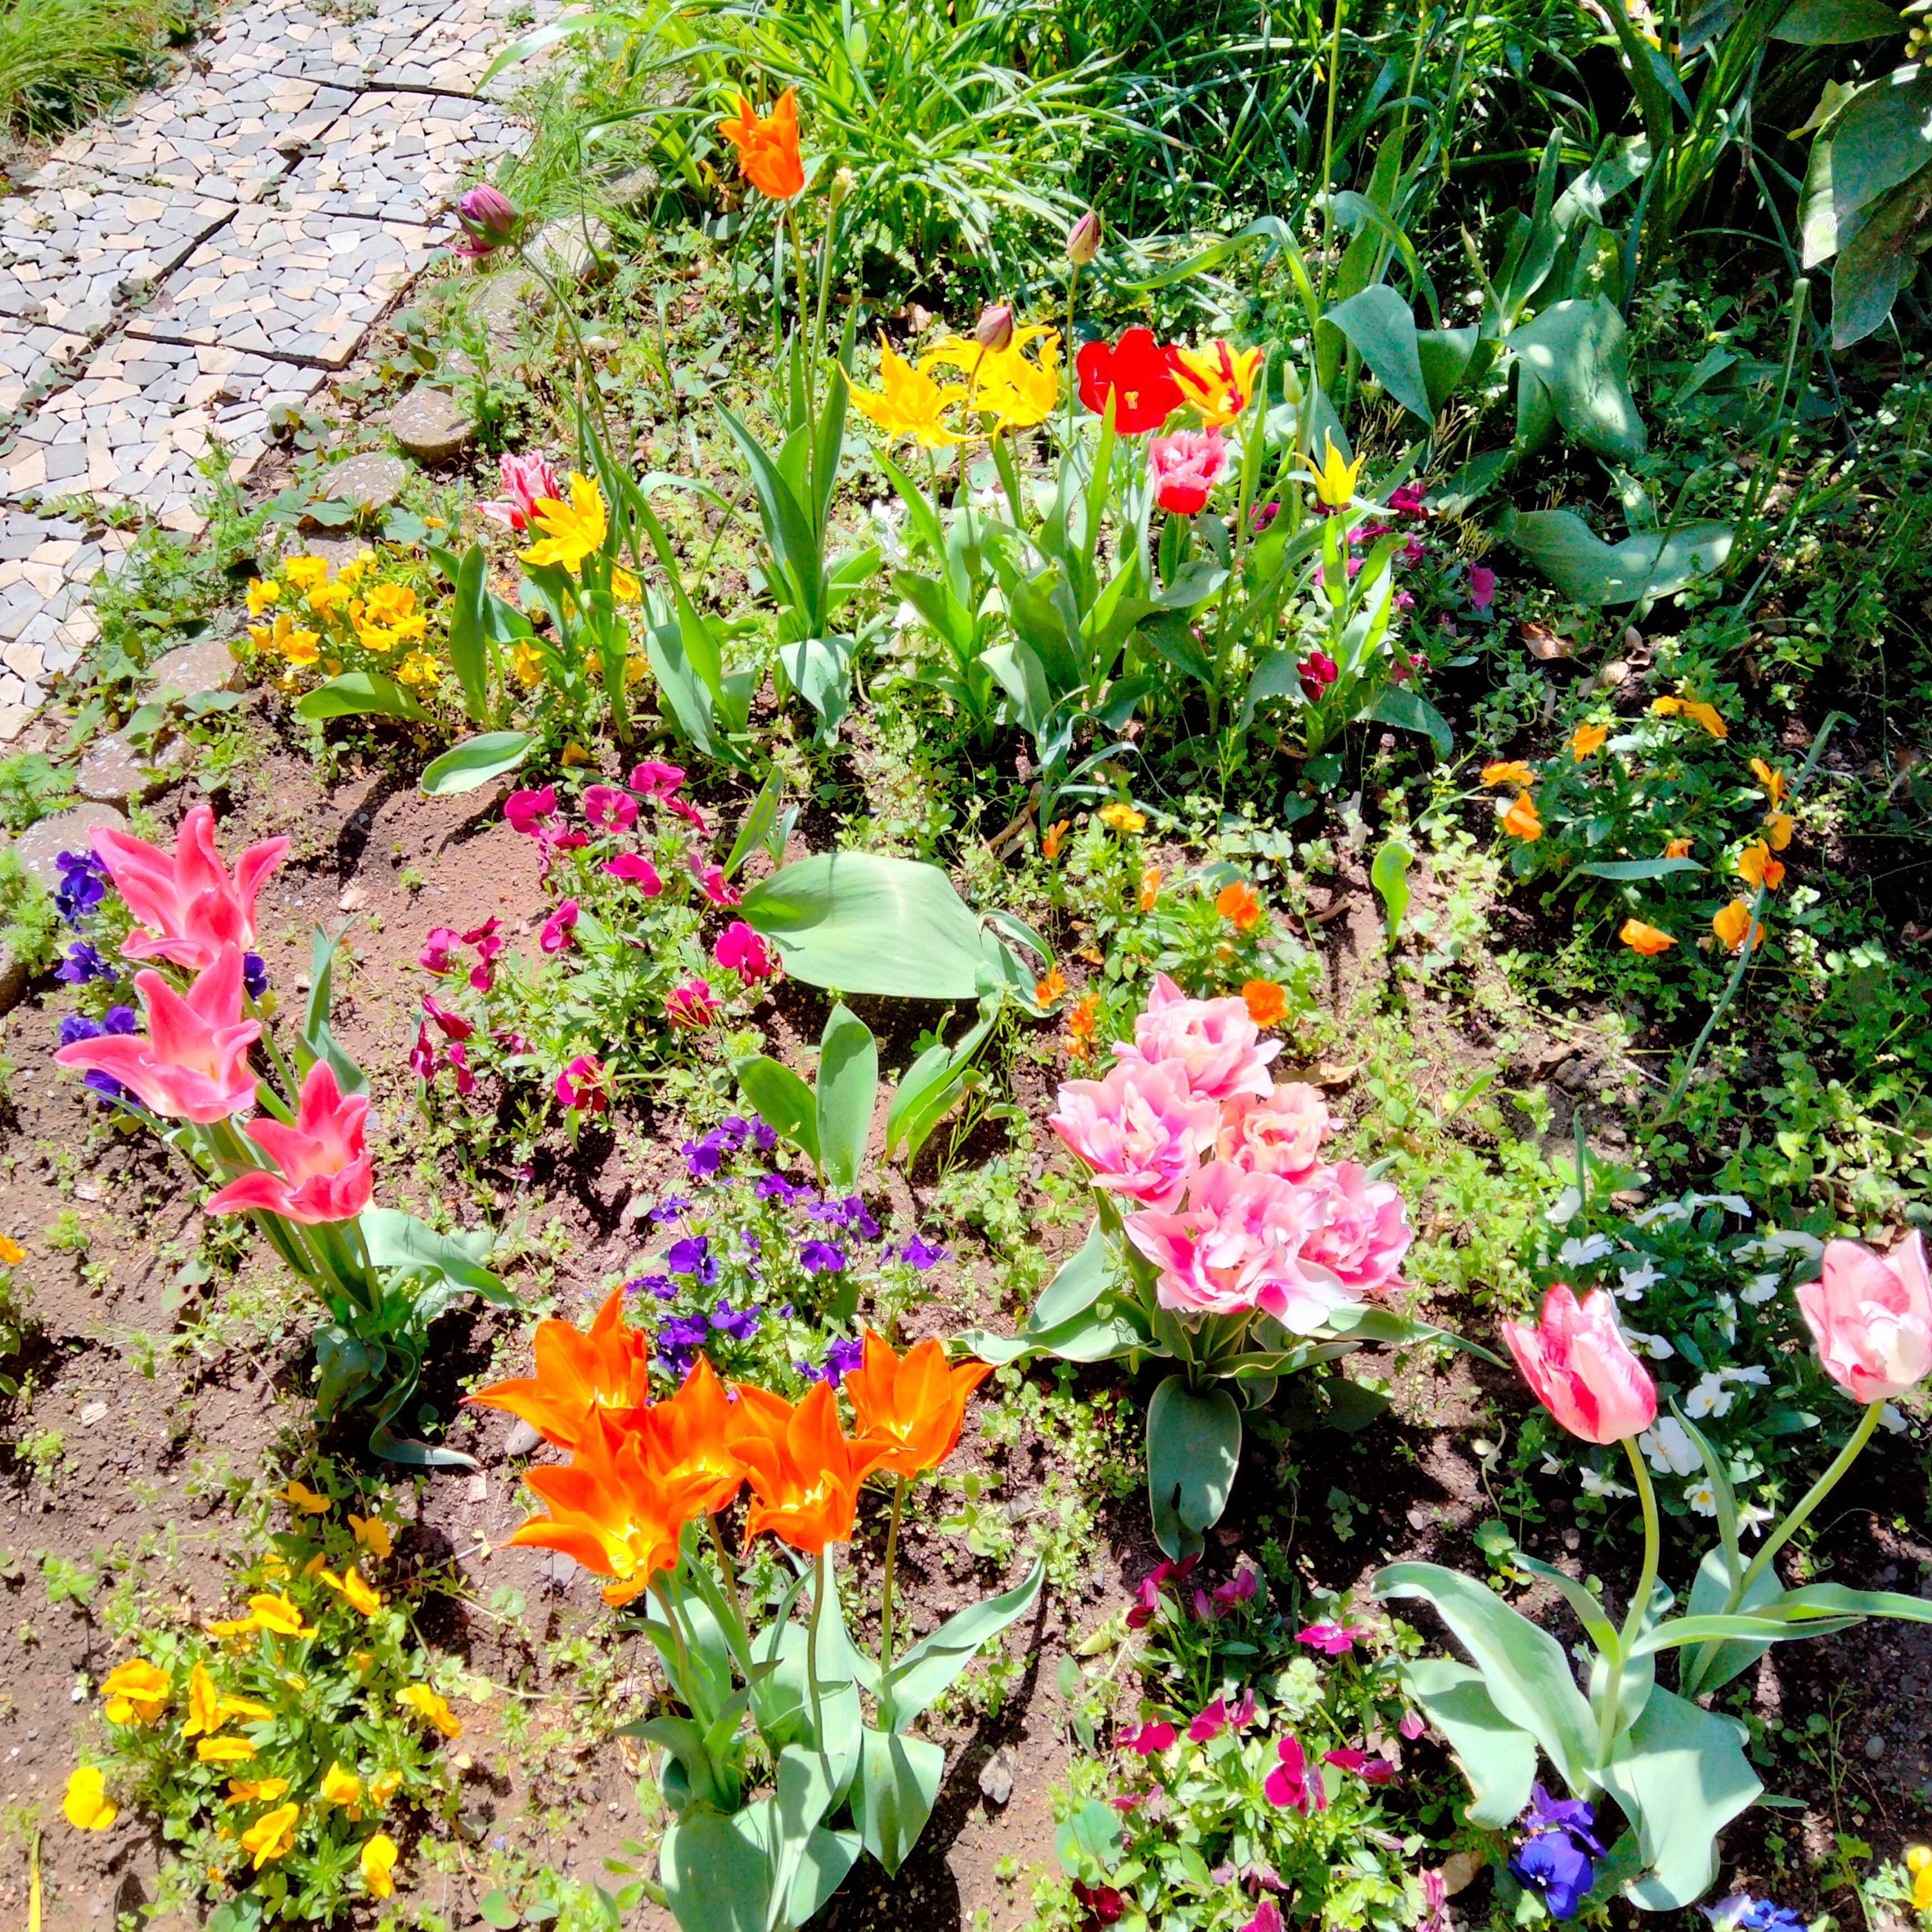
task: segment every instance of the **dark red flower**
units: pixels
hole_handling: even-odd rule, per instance
[[[1075,1897],[1088,1913],[1086,1928],[1114,1924],[1123,1917],[1126,1905],[1119,1890],[1111,1886],[1089,1887],[1076,1880],[1071,1885]]]
[[[1172,374],[1169,351],[1157,344],[1150,329],[1138,326],[1125,330],[1117,346],[1096,341],[1082,346],[1075,359],[1083,406],[1096,414],[1104,414],[1109,392],[1114,396],[1115,429],[1120,434],[1136,434],[1161,428],[1169,413],[1182,405],[1183,394]]]

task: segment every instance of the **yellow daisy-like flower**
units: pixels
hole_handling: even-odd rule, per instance
[[[280,599],[281,586],[275,581],[250,578],[247,590],[247,602],[250,616],[259,617],[270,606]]]
[[[421,650],[412,650],[397,668],[395,674],[399,682],[406,685],[425,685],[434,689],[440,683],[440,670],[435,659]]]
[[[1226,426],[1234,422],[1252,398],[1264,351],[1258,346],[1237,352],[1225,340],[1216,340],[1196,350],[1176,344],[1172,352],[1174,376],[1187,401],[1194,406],[1205,427]]]
[[[70,1774],[63,1800],[63,1810],[70,1823],[80,1830],[101,1830],[112,1825],[118,1814],[118,1807],[105,1794],[104,1777],[98,1766],[83,1766],[77,1767]]]
[[[351,1514],[348,1516],[348,1524],[357,1545],[367,1548],[377,1559],[386,1559],[392,1555],[393,1546],[391,1532],[387,1525],[379,1518]]]
[[[305,555],[288,559],[282,566],[281,574],[289,584],[307,593],[327,581],[329,566],[326,559]]]
[[[291,1803],[280,1807],[266,1815],[256,1825],[242,1834],[240,1843],[244,1850],[251,1854],[254,1869],[259,1871],[265,1863],[285,1856],[293,1846],[295,1828],[300,1817],[300,1807]]]
[[[360,1853],[360,1868],[365,1890],[373,1898],[386,1898],[392,1895],[394,1889],[392,1873],[399,1853],[396,1842],[386,1833],[377,1832],[364,1842]]]
[[[294,1509],[304,1514],[317,1515],[326,1512],[333,1506],[329,1497],[308,1487],[298,1480],[292,1479],[283,1489],[275,1492]]]
[[[965,395],[963,386],[939,384],[896,353],[881,335],[880,389],[876,392],[853,387],[850,398],[854,406],[889,438],[910,435],[926,448],[934,449],[959,444],[968,439],[946,423],[944,413]]]
[[[117,1666],[100,1682],[100,1694],[110,1700],[104,1712],[110,1722],[119,1726],[136,1722],[145,1724],[155,1720],[166,1708],[170,1696],[170,1681],[167,1675],[144,1658],[134,1658]]]
[[[1144,814],[1123,802],[1116,801],[1101,808],[1097,814],[1102,823],[1115,830],[1126,833],[1138,832],[1144,829],[1147,820]]]
[[[556,565],[574,574],[579,572],[586,558],[602,548],[608,530],[608,510],[600,489],[592,480],[573,471],[569,476],[570,501],[550,498],[538,499],[535,506],[534,521],[544,536],[529,551],[520,554],[522,561],[537,566]]]
[[[1353,463],[1345,463],[1330,434],[1324,432],[1324,458],[1318,467],[1310,466],[1304,471],[1312,482],[1318,500],[1328,508],[1346,509],[1353,500],[1356,482],[1366,460],[1365,457],[1358,456]]]
[[[452,1712],[447,1701],[425,1684],[413,1684],[399,1694],[399,1700],[430,1723],[446,1738],[453,1739],[461,1736],[463,1726]]]
[[[286,612],[278,612],[271,626],[250,627],[250,640],[260,650],[276,651],[292,664],[305,666],[316,662],[320,639],[316,632],[297,628]]]

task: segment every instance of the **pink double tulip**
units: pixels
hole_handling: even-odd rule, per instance
[[[1149,467],[1160,508],[1174,514],[1192,516],[1204,508],[1214,486],[1228,465],[1227,446],[1219,430],[1210,428],[1202,430],[1183,430],[1153,438],[1149,446]]]
[[[1248,1172],[1272,1173],[1300,1181],[1318,1166],[1321,1144],[1334,1124],[1319,1089],[1304,1082],[1276,1083],[1268,1095],[1239,1094],[1223,1105],[1216,1144],[1218,1157]]]
[[[1184,1070],[1193,1094],[1223,1102],[1244,1093],[1267,1096],[1274,1088],[1268,1064],[1282,1049],[1279,1040],[1261,1044],[1259,1030],[1240,997],[1204,1001],[1186,997],[1167,974],[1156,975],[1146,1009],[1136,1020],[1133,1044],[1118,1043],[1115,1052],[1124,1063],[1176,1063]]]
[[[254,906],[261,886],[281,862],[289,848],[289,838],[280,836],[251,845],[239,856],[232,880],[214,842],[212,809],[204,804],[191,808],[182,819],[172,856],[130,833],[98,827],[91,834],[93,848],[142,931],[130,934],[121,949],[130,958],[162,958],[198,973],[213,965],[225,946],[245,951],[254,941]]]
[[[105,1035],[60,1048],[53,1058],[62,1066],[106,1073],[128,1089],[152,1114],[206,1124],[222,1120],[254,1102],[256,1082],[248,1064],[248,1051],[262,1031],[260,1022],[242,1018],[242,962],[239,946],[230,944],[197,976],[184,998],[153,970],[136,974],[134,983],[147,1019],[146,1034]]]
[[[1370,1180],[1366,1171],[1355,1162],[1346,1161],[1320,1167],[1301,1183],[1316,1196],[1320,1208],[1317,1224],[1301,1250],[1302,1258],[1327,1267],[1359,1295],[1372,1295],[1400,1284],[1399,1270],[1414,1238],[1399,1191],[1392,1184]]]
[[[1143,1208],[1169,1210],[1177,1206],[1198,1168],[1200,1154],[1212,1142],[1221,1116],[1215,1101],[1192,1092],[1184,1068],[1173,1061],[1148,1064],[1137,1061],[1117,1065],[1102,1081],[1070,1080],[1059,1089],[1058,1109],[1047,1123],[1091,1172],[1092,1183]]]
[[[214,1215],[262,1210],[306,1226],[353,1220],[368,1204],[373,1192],[371,1158],[364,1145],[364,1126],[370,1102],[365,1095],[344,1096],[327,1062],[318,1060],[303,1082],[296,1124],[292,1126],[266,1116],[250,1121],[243,1130],[280,1168],[279,1175],[261,1170],[244,1174],[220,1190],[208,1203],[206,1211]]]
[[[1654,1420],[1658,1408],[1655,1388],[1646,1371],[1631,1352],[1617,1326],[1613,1298],[1603,1289],[1593,1292],[1580,1304],[1569,1286],[1558,1282],[1549,1292],[1538,1327],[1512,1321],[1503,1324],[1503,1337],[1534,1394],[1565,1430],[1585,1440],[1606,1445],[1638,1435]]]
[[[500,458],[500,472],[504,499],[477,503],[478,514],[520,534],[534,524],[539,502],[564,500],[565,494],[554,468],[544,458],[536,454],[505,454]]]
[[[1186,1313],[1223,1314],[1258,1309],[1298,1334],[1313,1332],[1335,1310],[1358,1298],[1332,1276],[1311,1273],[1301,1262],[1301,1250],[1317,1224],[1321,1208],[1315,1195],[1272,1174],[1244,1173],[1223,1162],[1200,1170],[1178,1214],[1148,1210],[1127,1216],[1124,1224],[1128,1240],[1159,1269],[1156,1292],[1161,1306]]]
[[[1889,1400],[1905,1394],[1932,1372],[1932,1290],[1922,1235],[1916,1229],[1885,1254],[1877,1254],[1858,1243],[1840,1238],[1826,1244],[1820,1280],[1798,1286],[1796,1296],[1827,1372],[1862,1404]]]

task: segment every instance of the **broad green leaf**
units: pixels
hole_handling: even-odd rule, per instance
[[[1514,1552],[1510,1561],[1531,1574],[1554,1585],[1569,1603],[1587,1634],[1600,1652],[1607,1652],[1617,1640],[1618,1632],[1600,1599],[1585,1586],[1519,1549]]]
[[[1080,1248],[1062,1264],[1040,1296],[1029,1320],[1030,1326],[1042,1329],[1054,1327],[1086,1312],[1102,1296],[1114,1278],[1114,1250],[1100,1220],[1096,1216]]]
[[[1444,1732],[1471,1788],[1472,1802],[1466,1816],[1474,1823],[1499,1830],[1510,1826],[1530,1801],[1538,1762],[1536,1740],[1528,1732],[1506,1721],[1491,1700],[1480,1671],[1450,1658],[1420,1658],[1402,1666],[1404,1684],[1435,1725]]]
[[[1702,1694],[1731,1681],[1761,1658],[1768,1646],[1762,1642],[1726,1642],[1694,1652],[1679,1664],[1679,1688],[1688,1696]],[[1729,1598],[1732,1579],[1723,1547],[1714,1547],[1706,1552],[1694,1579],[1688,1606],[1692,1616],[1718,1614]],[[1763,1611],[1777,1603],[1784,1593],[1776,1575],[1768,1568],[1755,1579],[1738,1608],[1743,1612]]]
[[[344,1405],[352,1402],[380,1374],[386,1353],[381,1346],[365,1342],[338,1324],[317,1327],[312,1337],[317,1360],[318,1377],[314,1400],[316,1415],[326,1422]]]
[[[1701,872],[1706,869],[1698,862],[1686,857],[1662,857],[1630,861],[1593,861],[1571,868],[1574,875],[1594,877],[1615,881],[1634,881],[1647,880],[1688,872]]]
[[[754,1110],[782,1138],[800,1148],[817,1169],[822,1166],[818,1130],[818,1106],[814,1091],[796,1072],[769,1056],[750,1056],[734,1066],[740,1086]]]
[[[709,690],[692,666],[677,625],[652,626],[646,634],[646,653],[660,690],[669,704],[680,730],[699,752],[706,755],[732,755],[721,743],[713,728],[714,704]]]
[[[1099,1798],[1090,1798],[1060,1823],[1056,1835],[1056,1850],[1065,1871],[1097,1884],[1119,1862],[1123,1846],[1124,1832],[1120,1817]]]
[[[420,789],[427,796],[448,796],[472,790],[520,764],[538,741],[534,734],[519,731],[501,731],[481,734],[459,742],[431,761],[424,769],[419,781]]]
[[[379,715],[412,722],[431,722],[431,715],[403,687],[379,673],[353,670],[341,674],[303,695],[294,707],[299,716],[312,722],[353,715]]]
[[[1671,532],[1648,532],[1628,537],[1618,544],[1606,544],[1575,512],[1562,509],[1532,512],[1505,512],[1496,526],[1499,534],[1547,576],[1562,595],[1577,603],[1596,605],[1620,604],[1672,594],[1700,576],[1712,574],[1721,568],[1732,548],[1732,532],[1729,525],[1709,521],[1687,524]]]
[[[1728,1822],[1748,1807],[1763,1789],[1743,1754],[1748,1730],[1736,1720],[1707,1712],[1658,1687],[1635,1724],[1618,1737],[1602,1774],[1604,1782],[1636,1828],[1647,1875],[1626,1887],[1626,1895],[1642,1910],[1653,1911],[1683,1910],[1702,1896],[1716,1877],[1718,1867],[1718,1834]]]
[[[367,1094],[368,1080],[358,1066],[334,1039],[330,1028],[334,954],[346,926],[332,937],[318,924],[312,930],[310,988],[304,1007],[300,1036],[302,1046],[311,1059],[326,1060],[334,1074],[339,1090],[344,1095]]]
[[[1460,328],[1448,328],[1416,332],[1416,345],[1419,364],[1433,418],[1460,387],[1475,354],[1480,336],[1479,325],[1472,324]]]
[[[1594,451],[1628,461],[1641,454],[1646,446],[1645,428],[1630,389],[1627,332],[1616,305],[1600,294],[1589,298],[1559,301],[1512,331],[1508,339],[1508,351],[1532,373],[1548,392],[1558,420],[1570,436]]]
[[[1384,390],[1405,409],[1425,422],[1432,421],[1436,410],[1418,353],[1418,332],[1408,303],[1387,284],[1375,283],[1330,308],[1324,317],[1352,343]]]
[[[483,544],[476,542],[464,553],[455,574],[448,634],[451,659],[464,694],[466,712],[473,720],[482,721],[487,716],[488,701],[488,658],[483,614],[486,562]]]
[[[1832,214],[1840,229],[1839,246],[1845,245],[1844,229],[1855,214],[1919,173],[1932,160],[1932,76],[1915,62],[1880,76],[1862,88],[1842,109],[1832,130],[1830,143],[1830,188]]]
[[[863,1736],[860,1775],[854,1793],[854,1815],[861,1829],[865,1847],[890,1874],[896,1874],[916,1844],[931,1814],[944,1771],[946,1754],[940,1747],[925,1739],[868,1728]]]
[[[1555,1637],[1505,1604],[1482,1583],[1439,1565],[1411,1562],[1390,1565],[1377,1572],[1373,1587],[1376,1598],[1420,1597],[1432,1604],[1480,1669],[1489,1696],[1504,1720],[1536,1738],[1572,1791],[1587,1790],[1595,1780],[1592,1769],[1595,1747],[1595,1724],[1588,1703],[1576,1684],[1567,1655]]]
[[[490,1244],[487,1230],[467,1238],[440,1233],[404,1210],[373,1207],[364,1210],[357,1222],[372,1262],[376,1266],[438,1275],[451,1284],[477,1292],[498,1306],[514,1306],[516,1298],[497,1276],[482,1264]]]
[[[990,1034],[994,1019],[990,1016],[982,1018],[952,1048],[938,1043],[920,1056],[899,1081],[889,1104],[886,1122],[886,1155],[893,1159],[902,1145],[908,1160],[913,1160],[938,1122],[964,1093],[963,1072]]]
[[[800,1855],[792,1880],[784,1923],[802,1928],[828,1904],[864,1849],[860,1833],[849,1829],[830,1830],[821,1826],[812,1832]]]
[[[765,1852],[730,1820],[712,1810],[696,1809],[675,1818],[664,1834],[658,1851],[658,1880],[682,1932],[766,1932],[771,1873]]]
[[[1772,39],[1805,46],[1838,45],[1885,38],[1903,32],[1905,24],[1894,9],[1880,0],[1796,0],[1772,30]]]
[[[1883,324],[1899,292],[1910,284],[1928,240],[1928,217],[1932,214],[1932,166],[1929,166],[1898,188],[1838,224],[1838,254],[1832,272],[1832,344],[1840,350],[1864,339]]]
[[[739,911],[747,922],[778,946],[788,973],[808,983],[860,994],[952,1000],[976,998],[983,954],[980,924],[938,867],[872,853],[840,851],[814,855],[782,868],[746,890]]]
[[[1378,850],[1371,868],[1371,880],[1384,904],[1389,944],[1396,944],[1411,896],[1407,874],[1414,858],[1413,852],[1398,839],[1390,838]]]
[[[1432,704],[1416,692],[1402,686],[1386,686],[1359,716],[1358,721],[1378,722],[1429,737],[1439,755],[1445,758],[1453,754],[1454,741],[1452,729]]]
[[[777,822],[784,788],[784,775],[775,765],[748,809],[722,868],[727,878],[734,876],[752,852],[764,843]]]
[[[1204,1533],[1225,1510],[1239,1463],[1242,1436],[1239,1405],[1224,1388],[1202,1394],[1190,1390],[1184,1376],[1172,1374],[1157,1386],[1146,1417],[1149,1498],[1156,1539],[1170,1559],[1198,1552],[1204,1547]]]
[[[628,1734],[640,1736],[664,1749],[682,1774],[682,1782],[674,1788],[669,1778],[662,1780],[668,1799],[680,1811],[693,1802],[726,1809],[729,1801],[718,1780],[717,1768],[705,1746],[704,1730],[693,1718],[662,1715],[626,1728]]]
[[[902,1732],[958,1678],[985,1645],[1001,1634],[1034,1604],[1046,1575],[1043,1559],[1036,1558],[1026,1577],[1014,1588],[959,1612],[895,1660],[884,1678],[880,1700],[880,1720],[891,1730]]]
[[[776,1771],[772,1819],[776,1830],[767,1847],[772,1856],[772,1905],[787,1898],[810,1837],[838,1800],[840,1781],[835,1768],[824,1750],[791,1744],[782,1750]]]
[[[821,1040],[816,1100],[819,1155],[827,1182],[848,1191],[857,1187],[878,1092],[878,1051],[874,1036],[866,1024],[841,1003],[835,1006],[826,1022]]]

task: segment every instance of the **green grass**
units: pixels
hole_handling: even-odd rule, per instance
[[[28,140],[46,139],[92,117],[147,77],[174,26],[174,10],[152,0],[16,0],[0,10],[0,118],[15,136]]]

